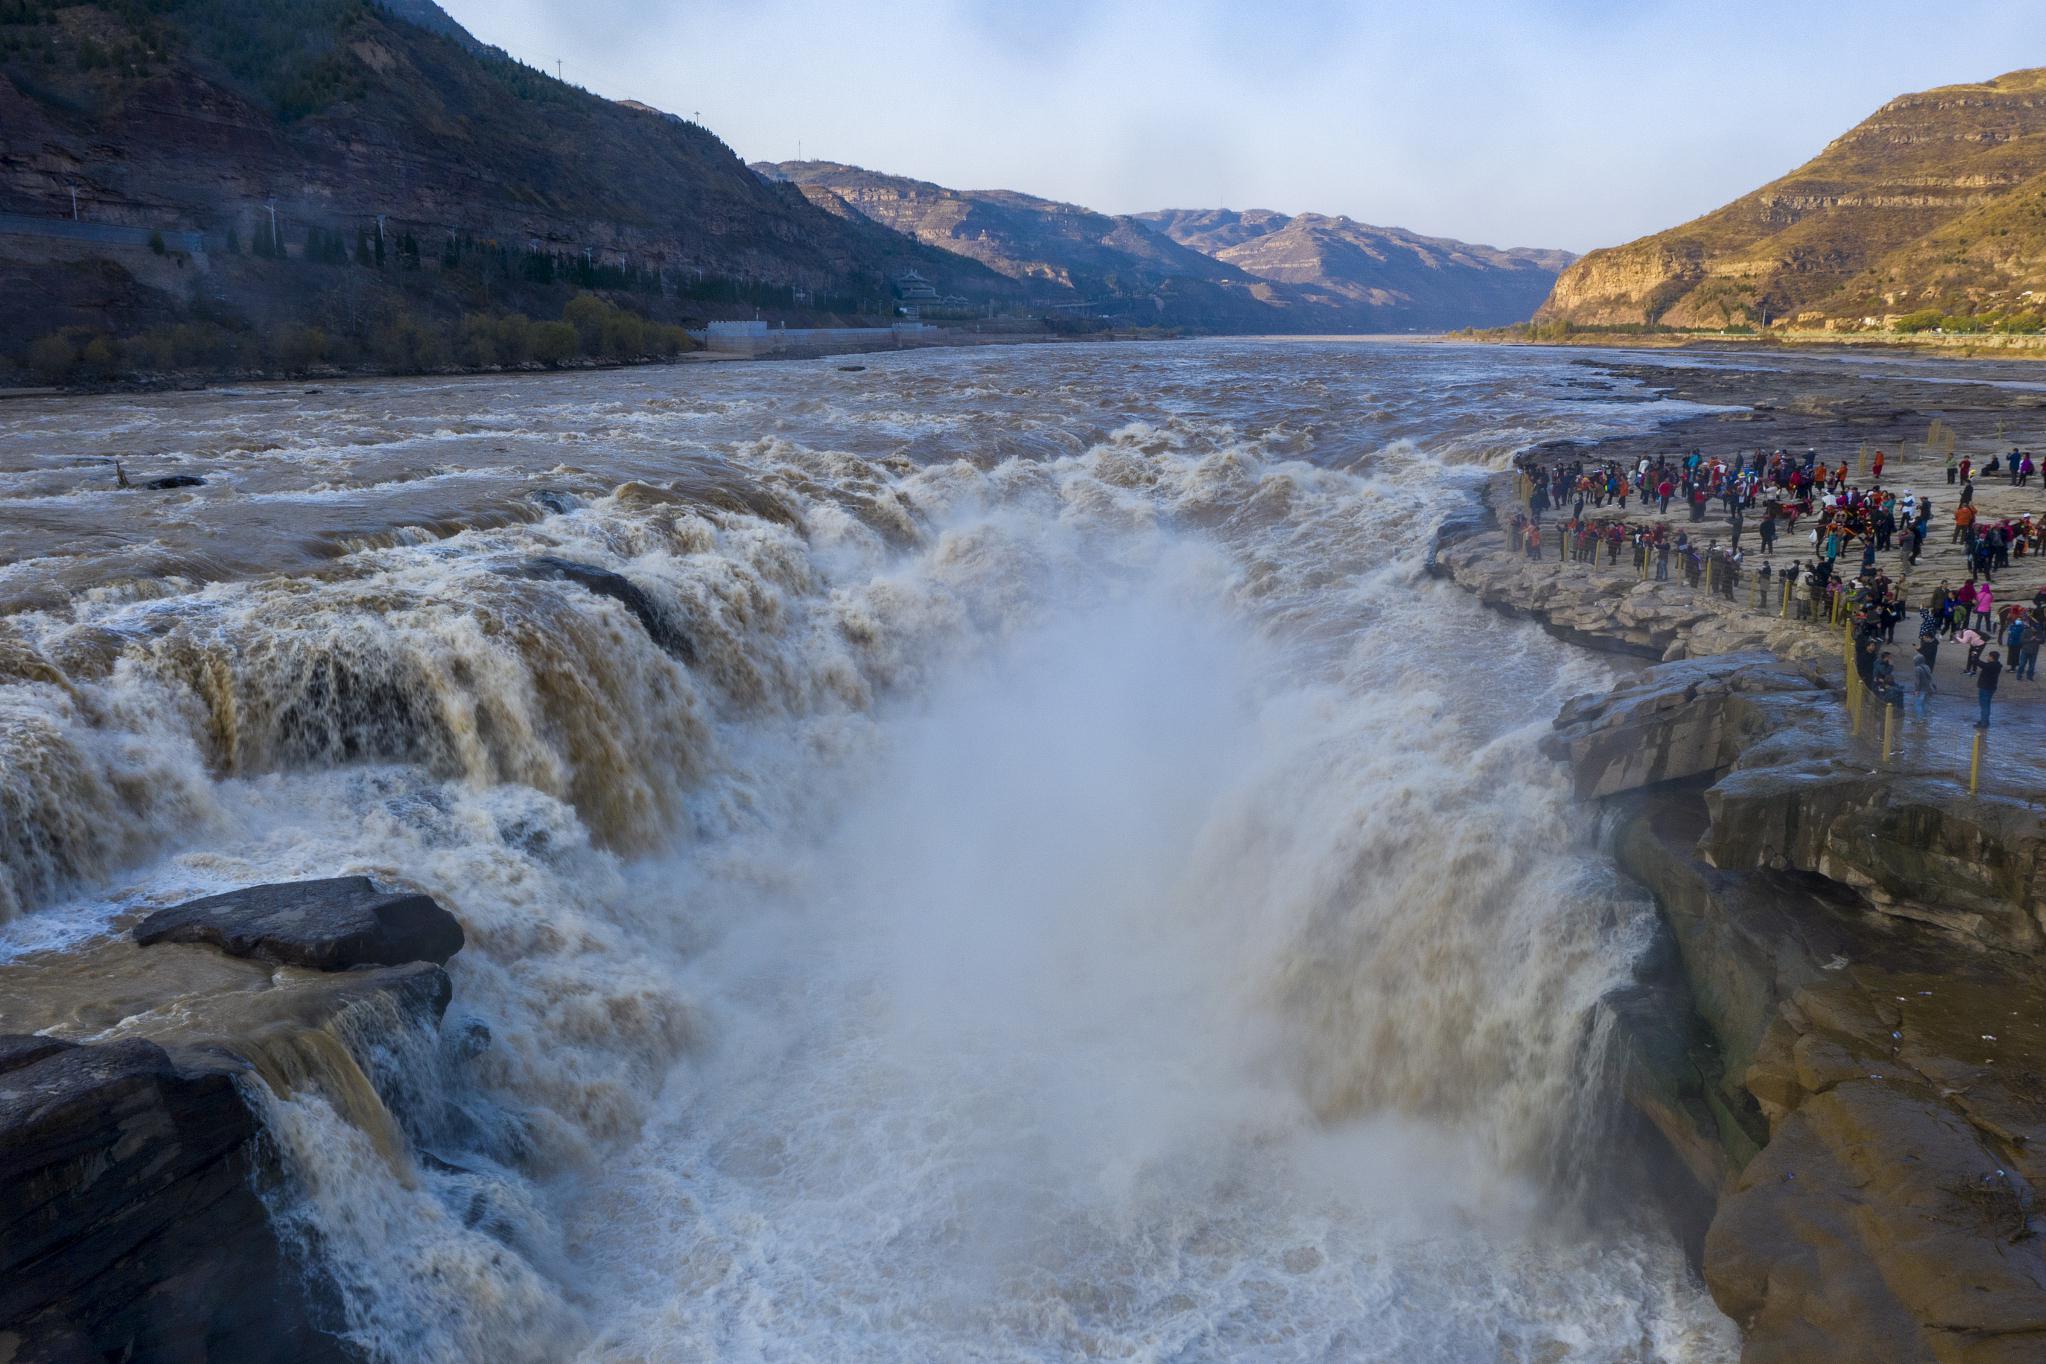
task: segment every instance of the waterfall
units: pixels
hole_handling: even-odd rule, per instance
[[[265,1054],[247,1088],[279,1157],[273,1216],[336,1287],[349,1337],[378,1359],[923,1358],[1727,1360],[1731,1339],[1655,1217],[1574,1198],[1608,1158],[1587,1116],[1608,1110],[1597,1001],[1629,978],[1653,913],[1609,873],[1538,740],[1563,697],[1610,681],[1605,668],[1421,575],[1429,528],[1540,418],[1581,420],[1503,356],[1479,395],[1429,389],[1425,355],[1375,374],[1343,352],[1139,349],[1127,363],[1035,352],[890,361],[809,409],[813,367],[744,376],[718,400],[591,401],[573,419],[537,404],[525,422],[584,430],[574,466],[546,469],[547,498],[425,535],[363,534],[321,561],[162,594],[110,591],[9,618],[0,659],[0,866],[15,951],[120,923],[119,883],[156,900],[259,880],[364,872],[427,889],[463,920],[454,1012],[438,1034],[356,1028]],[[1352,431],[1366,399],[1404,414]],[[715,430],[715,455],[661,443]]]

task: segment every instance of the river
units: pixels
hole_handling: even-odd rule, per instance
[[[1432,529],[1526,443],[1634,430],[1680,412],[1562,352],[1394,343],[1204,342],[965,349],[835,360],[10,402],[0,467],[0,957],[65,950],[151,906],[250,882],[363,872],[430,890],[468,930],[444,1029],[362,1058],[403,1105],[411,1146],[393,1158],[318,1087],[257,1097],[288,1176],[272,1214],[336,1282],[349,1336],[380,1360],[1368,1360],[1402,1364],[1728,1361],[1738,1352],[1621,1141],[1599,1000],[1632,977],[1654,909],[1612,874],[1540,739],[1564,698],[1611,683],[1609,667],[1424,575]],[[623,573],[643,610],[534,567],[549,558]],[[112,459],[136,482],[192,473],[201,487],[118,489]]]

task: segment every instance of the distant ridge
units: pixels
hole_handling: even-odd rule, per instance
[[[1562,273],[1537,317],[1584,326],[1722,327],[1729,324],[1812,325],[1852,329],[1923,309],[1967,316],[2031,311],[2046,294],[2046,69],[2028,69],[1980,83],[1949,86],[1895,98],[1798,169],[1697,220],[1615,247],[1594,251]]]
[[[1365,308],[1432,327],[1487,326],[1518,320],[1545,297],[1556,275],[1576,257],[1562,249],[1502,249],[1357,222],[1349,217],[1309,214],[1290,216],[1268,210],[1165,210],[1137,215],[1173,239],[1259,278],[1294,286],[1322,306]]]
[[[964,191],[835,162],[810,160],[755,164],[754,169],[769,179],[793,183],[813,202],[833,213],[867,219],[924,244],[963,256],[1032,288],[1044,303],[1096,306],[1103,311],[1134,311],[1160,323],[1224,330],[1256,330],[1285,325],[1286,317],[1259,294],[1258,281],[1156,232],[1139,220],[1006,190]]]
[[[1117,216],[1009,190],[959,190],[834,161],[755,163],[763,177],[789,181],[830,212],[863,216],[928,245],[969,257],[1012,279],[1088,299],[1145,300],[1160,320],[1224,330],[1397,331],[1495,325],[1523,318],[1544,296],[1570,254],[1561,251],[1501,250],[1313,214],[1292,217],[1267,211],[1179,210]]]

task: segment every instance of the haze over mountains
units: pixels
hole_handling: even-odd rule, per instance
[[[1212,324],[1257,330],[1397,331],[1499,324],[1524,318],[1540,302],[1570,253],[1544,250],[1500,250],[1312,213],[1294,217],[1263,210],[1171,210],[1116,216],[1008,190],[959,190],[834,162],[755,163],[762,175],[794,182],[816,203],[835,213],[862,215],[924,243],[970,257],[1011,278],[1070,290],[1085,300],[1150,296],[1163,320],[1209,319]]]
[[[1921,310],[1987,318],[2036,313],[2046,293],[2046,69],[2031,69],[1980,83],[1949,86],[1895,98],[1800,168],[1701,218],[1623,245],[1591,252],[1562,273],[1538,316],[1588,327],[1632,326],[1705,327],[1753,323],[1855,329]]]

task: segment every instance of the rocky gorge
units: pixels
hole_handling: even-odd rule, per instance
[[[2046,1251],[2038,1218],[2046,1038],[2037,956],[2046,944],[2046,832],[2027,767],[2001,788],[1970,794],[1964,770],[1922,736],[1897,744],[1855,731],[1842,690],[1839,633],[1755,609],[1750,587],[1731,599],[1510,549],[1498,518],[1518,505],[1511,473],[1492,479],[1482,515],[1450,521],[1432,567],[1493,606],[1588,648],[1656,660],[1607,693],[1577,698],[1556,717],[1549,751],[1567,767],[1579,799],[1602,806],[1612,858],[1659,906],[1664,943],[1643,965],[1641,988],[1614,1000],[1629,1102],[1675,1155],[1672,1206],[1711,1209],[1697,1255],[1712,1296],[1744,1332],[1744,1364],[2036,1360],[2046,1353]]]

